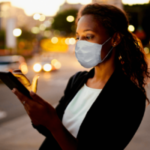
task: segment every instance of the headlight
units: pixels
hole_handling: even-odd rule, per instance
[[[57,62],[58,62],[57,59],[53,59],[51,62],[52,66],[53,65]]]
[[[51,71],[52,70],[52,66],[50,64],[46,64],[43,66],[43,70],[47,72]]]
[[[61,68],[61,64],[57,59],[53,59],[51,62],[51,63],[56,69],[60,69]]]
[[[42,68],[42,67],[39,63],[35,63],[37,64],[34,64],[33,69],[35,72],[40,72]]]
[[[56,69],[60,69],[61,67],[61,63],[59,62],[55,62],[54,66]]]

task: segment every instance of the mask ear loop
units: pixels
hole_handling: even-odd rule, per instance
[[[114,47],[111,47],[111,48],[107,54],[102,61],[103,62],[108,56]],[[102,46],[106,43],[111,39],[111,37],[107,39],[102,45]]]
[[[107,39],[102,45],[103,45],[108,42],[111,38],[111,37]]]
[[[113,49],[115,47],[112,46],[110,50],[107,54],[102,61],[102,62],[106,59]]]

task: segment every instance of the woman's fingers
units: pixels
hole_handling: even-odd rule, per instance
[[[42,98],[32,91],[30,91],[30,96],[32,97],[33,101],[38,102],[40,104],[45,105],[43,104],[48,103],[42,99]]]
[[[12,92],[18,97],[21,102],[23,102],[26,98],[24,95],[15,88],[13,88]]]
[[[19,99],[22,103],[24,105],[25,109],[31,120],[34,124],[39,125],[37,124],[46,125],[47,123],[47,121],[52,119],[56,114],[55,110],[50,104],[45,101],[40,97],[38,95],[31,91],[30,94],[32,98],[32,100],[27,97],[20,92],[16,89],[14,88],[12,91]]]
[[[26,103],[31,105],[32,102],[33,104],[33,101],[24,95],[18,90],[15,88],[13,88],[12,92],[16,95],[23,105],[27,104]]]

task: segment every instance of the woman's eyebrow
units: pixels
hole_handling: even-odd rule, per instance
[[[87,29],[83,30],[83,32],[90,31],[94,31],[91,29]],[[75,33],[78,34],[78,32]]]

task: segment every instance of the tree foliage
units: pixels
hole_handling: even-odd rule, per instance
[[[132,6],[128,5],[124,5],[124,9],[127,13],[129,18],[130,24],[134,25],[136,30],[137,30],[137,29],[139,26],[143,28],[143,29],[146,34],[146,38],[143,40],[142,41],[145,46],[149,41],[150,37],[150,4],[146,4],[142,5],[138,4],[140,5],[134,5]]]
[[[70,10],[66,10],[58,13],[54,18],[54,22],[52,24],[51,29],[58,30],[59,30],[61,35],[65,36],[69,36],[75,34],[75,21],[71,22],[69,22],[66,20],[67,16],[68,16],[70,15],[75,17],[75,19],[78,11],[77,9],[68,9]]]

